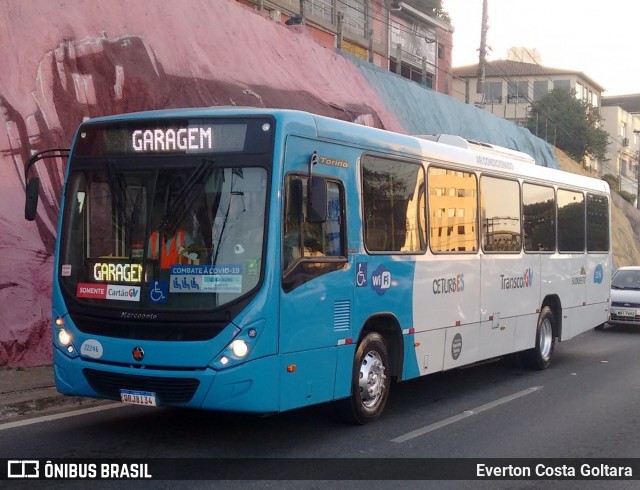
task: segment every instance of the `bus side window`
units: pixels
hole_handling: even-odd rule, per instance
[[[326,181],[326,219],[321,222],[309,222],[306,215],[307,211],[308,197],[307,177],[300,175],[288,175],[285,181],[282,246],[283,275],[291,275],[287,284],[299,284],[314,277],[343,267],[342,261],[334,261],[346,257],[344,210],[344,189],[338,182]]]
[[[294,176],[287,177],[284,206],[285,206],[283,229],[283,270],[287,270],[295,261],[301,258],[301,236],[303,212],[303,183],[301,178]]]

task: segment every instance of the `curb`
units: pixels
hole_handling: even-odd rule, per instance
[[[54,386],[37,388],[25,390],[12,393],[2,393],[2,402],[0,405],[0,421],[5,421],[12,418],[35,414],[52,409],[84,405],[85,406],[92,406],[104,401],[94,399],[64,395],[59,393]]]

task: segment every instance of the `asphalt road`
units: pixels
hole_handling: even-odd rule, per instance
[[[115,405],[105,410],[5,429],[0,423],[0,458],[227,458],[640,458],[639,426],[640,422],[640,328],[612,327],[602,332],[590,331],[569,341],[557,344],[552,367],[544,371],[529,371],[500,361],[436,375],[395,385],[383,418],[375,423],[360,427],[347,425],[335,419],[331,406],[324,405],[266,417],[172,409]],[[226,487],[309,488],[361,488],[362,482],[324,482],[270,484],[266,482],[226,482]],[[465,486],[477,488],[548,488],[553,482],[473,482]],[[563,488],[637,488],[637,482],[564,482],[556,482]],[[415,488],[416,482],[372,481],[366,488]],[[461,481],[439,482],[437,488],[461,488]],[[153,488],[174,488],[167,482],[153,482]],[[190,482],[189,487],[210,487],[207,482]],[[118,488],[117,482],[103,482],[102,486]]]

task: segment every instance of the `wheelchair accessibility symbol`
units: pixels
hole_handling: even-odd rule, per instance
[[[367,284],[367,262],[358,262],[356,265],[356,287],[365,287]]]
[[[148,290],[149,292],[149,298],[152,303],[161,304],[167,303],[168,299],[169,285],[167,281],[163,280],[155,280],[150,283]]]

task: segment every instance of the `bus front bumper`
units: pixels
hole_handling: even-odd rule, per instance
[[[172,406],[227,411],[262,413],[279,412],[277,356],[271,356],[247,362],[241,365],[218,371],[211,368],[179,371],[131,368],[86,361],[79,357],[72,359],[54,348],[54,374],[57,391],[66,395],[120,400],[120,390],[153,393],[158,406]]]

